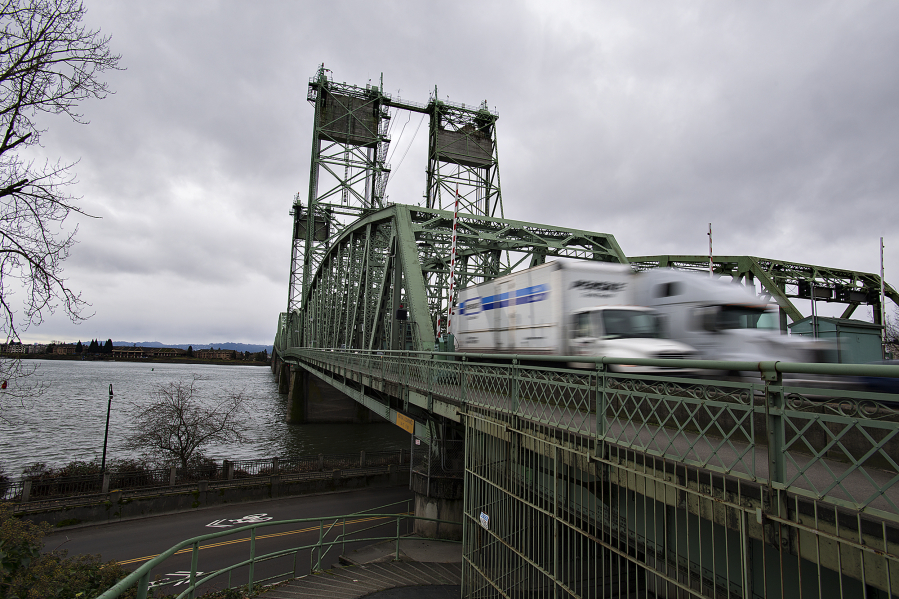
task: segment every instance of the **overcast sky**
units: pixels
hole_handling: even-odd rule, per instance
[[[24,341],[113,339],[175,343],[272,342],[278,314],[286,308],[290,255],[290,206],[297,191],[306,202],[313,108],[306,100],[307,82],[322,62],[338,81],[362,85],[383,75],[386,92],[424,103],[436,84],[440,98],[475,105],[484,100],[499,112],[498,142],[506,217],[614,234],[626,254],[707,253],[707,223],[713,222],[716,254],[745,254],[873,272],[879,270],[879,236],[886,237],[886,281],[899,282],[899,5],[892,2],[452,2],[122,2],[87,0],[87,23],[109,34],[126,70],[107,74],[114,96],[82,105],[89,126],[48,118],[42,151],[51,159],[76,160],[82,209],[100,219],[73,218],[80,242],[65,265],[69,281],[92,305],[93,317],[77,327],[58,315],[23,335]],[[426,123],[413,141],[415,115],[401,139],[395,135],[389,201],[417,204],[424,188]]]

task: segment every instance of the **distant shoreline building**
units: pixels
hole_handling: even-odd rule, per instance
[[[112,346],[110,351],[90,351],[87,344],[81,344],[82,352],[77,352],[78,344],[67,343],[60,341],[54,341],[49,344],[43,344],[35,343],[30,345],[19,342],[13,342],[6,344],[0,344],[0,353],[7,355],[42,354],[61,355],[81,355],[92,359],[105,358],[129,360],[153,359],[166,359],[193,358],[199,360],[238,360],[253,359],[250,353],[229,349],[216,349],[212,348],[193,350],[190,354],[187,350],[175,347],[145,347],[133,345]],[[257,356],[264,352],[253,352],[252,356]],[[264,351],[265,357],[268,358],[268,352]]]
[[[236,354],[236,350],[225,350],[221,349],[217,350],[210,348],[211,349],[194,350],[194,356],[199,359],[207,359],[216,360],[220,359],[222,360],[235,359]]]

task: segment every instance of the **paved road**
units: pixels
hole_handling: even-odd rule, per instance
[[[72,529],[49,535],[45,540],[45,550],[66,549],[70,556],[81,554],[99,554],[104,561],[116,560],[129,569],[135,568],[176,544],[188,538],[226,530],[258,521],[275,521],[349,514],[365,510],[391,513],[407,511],[405,504],[379,510],[371,509],[412,498],[412,493],[405,487],[393,487],[311,496],[304,496],[252,503],[242,503],[182,513]],[[310,523],[263,527],[257,532],[256,555],[316,543],[319,537],[319,525]],[[245,532],[201,543],[198,570],[207,572],[248,559],[250,548],[249,534]],[[258,579],[295,569],[298,575],[309,572],[310,552],[306,550],[298,554],[255,565],[254,578]],[[151,579],[175,582],[185,578],[190,569],[191,555],[189,551],[173,556],[153,572]],[[363,536],[387,536],[395,533],[397,527],[392,523],[370,531]],[[347,525],[347,530],[366,528],[378,523],[368,518],[357,518]],[[323,563],[330,566],[341,552],[339,546],[334,548]],[[235,572],[233,581],[243,583],[247,577],[247,567]],[[347,551],[371,542],[347,544]],[[214,587],[223,586],[224,580]]]

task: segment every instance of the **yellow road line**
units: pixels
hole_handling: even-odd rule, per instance
[[[256,536],[256,540],[285,536],[295,534],[315,531],[319,530],[319,526],[308,527],[308,528]],[[236,539],[199,546],[200,550],[230,545],[250,541],[250,536],[244,538]],[[148,561],[158,556],[159,554],[116,562],[120,565],[127,565],[135,563]],[[384,519],[388,517],[372,517],[370,518],[362,518],[345,522],[345,524],[352,524]],[[193,548],[186,548],[176,551],[174,555],[192,552]],[[332,526],[341,526],[340,521]],[[329,525],[325,525],[325,529],[332,527]]]

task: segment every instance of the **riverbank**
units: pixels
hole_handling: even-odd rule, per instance
[[[12,359],[62,361],[119,362],[178,364],[198,364],[240,366],[270,366],[270,359],[266,361],[236,360],[208,359],[204,360],[192,357],[164,358],[118,358],[94,356],[87,357],[76,355],[32,354],[2,354],[3,358]]]

